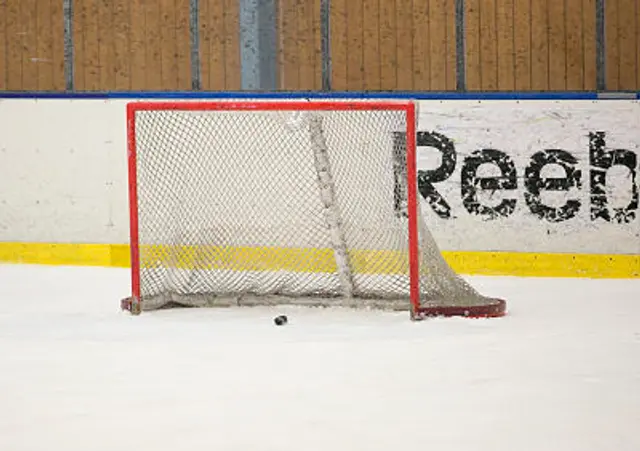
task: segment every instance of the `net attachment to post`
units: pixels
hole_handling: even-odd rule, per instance
[[[505,314],[506,302],[482,295],[448,266],[421,215],[416,179],[415,106],[413,102],[351,102],[347,101],[229,102],[135,102],[128,105],[128,134],[132,272],[132,296],[121,301],[121,307],[133,313],[176,306],[197,307],[269,305],[286,304],[408,310],[414,320],[430,316],[496,317]]]

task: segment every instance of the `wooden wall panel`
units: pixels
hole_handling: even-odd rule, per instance
[[[109,0],[101,0],[97,6],[97,17],[99,30],[98,35],[99,42],[97,48],[99,66],[98,89],[103,90],[114,90],[116,77],[115,68],[115,53],[116,35],[114,25],[114,11],[113,9],[114,3]]]
[[[420,84],[414,79],[414,88],[424,90],[447,90],[447,74],[449,70],[447,62],[447,49],[452,46],[455,48],[455,41],[449,41],[453,37],[449,35],[449,27],[447,19],[449,7],[447,0],[420,0],[415,3],[421,4],[421,9],[425,9],[429,12],[427,16],[422,15],[418,16],[423,22],[413,24],[414,33],[418,36],[416,40],[425,39],[428,43],[428,55],[422,55],[421,58],[427,58],[430,60],[429,69],[429,77]]]
[[[0,0],[0,92],[7,89],[8,68],[7,59],[7,0]]]
[[[362,3],[351,0],[347,0],[346,12],[347,34],[347,90],[359,91],[363,89],[364,70],[363,51],[363,12]]]
[[[379,15],[380,31],[379,35],[381,55],[380,64],[380,82],[381,90],[393,90],[397,89],[397,69],[398,62],[396,29],[397,25],[395,10],[396,10],[396,0],[381,0],[379,7]]]
[[[51,51],[51,65],[53,85],[50,90],[57,91],[61,91],[66,89],[65,65],[64,48],[64,14],[62,2],[55,0],[51,0],[51,6],[50,10],[51,14],[51,40],[52,44]]]
[[[52,35],[52,13],[51,11],[52,1],[43,1],[33,5],[36,9],[37,13],[36,18],[36,33],[33,35],[37,37],[35,42],[36,84],[40,90],[40,86],[47,86],[50,90],[54,83],[53,81],[52,60],[49,56],[52,56],[53,45],[51,37]]]
[[[84,59],[76,57],[74,64],[75,72],[83,74],[82,80],[84,84],[79,80],[74,83],[77,90],[100,90],[100,63],[99,59],[100,33],[98,17],[99,4],[99,0],[76,0],[77,8],[75,6],[73,11],[78,11],[79,15],[74,15],[74,19],[78,18],[82,23],[82,35],[77,35],[74,39],[76,44],[82,41]]]
[[[113,27],[109,27],[113,19],[112,12],[109,5],[97,0],[74,0],[74,81],[76,90],[112,90],[112,85],[111,81],[116,79],[110,75],[109,70],[115,51],[110,51],[109,46],[112,37]]]
[[[279,46],[278,50],[279,64],[279,88],[285,90],[295,90],[299,89],[299,76],[298,71],[300,63],[298,58],[297,31],[297,0],[280,0],[278,7]]]
[[[619,5],[618,28],[619,50],[619,64],[620,68],[619,73],[619,89],[628,90],[640,88],[636,83],[636,76],[639,69],[638,63],[636,59],[637,55],[636,46],[636,27],[638,11],[636,0],[618,0]]]
[[[596,39],[595,18],[596,0],[465,0],[466,83],[469,90],[493,91],[532,90],[592,90],[596,88]],[[331,0],[331,30],[332,86],[334,90],[456,90],[455,0]],[[73,0],[75,86],[79,90],[187,90],[191,87],[189,19],[189,0]],[[0,90],[61,90],[65,89],[63,19],[62,0],[0,0]],[[278,88],[284,90],[320,90],[322,69],[320,0],[277,0],[278,54]],[[200,0],[201,83],[205,90],[238,90],[241,84],[238,0]],[[640,0],[607,0],[605,7],[606,84],[607,90],[640,90]]]
[[[7,25],[6,21],[7,17],[7,0],[0,0],[0,91],[6,90],[7,88],[8,67],[7,60]]]
[[[192,86],[191,53],[191,38],[189,21],[190,21],[190,0],[174,0],[175,6],[174,38],[173,57],[177,68],[175,74],[177,81],[178,89],[190,90]]]
[[[595,88],[595,0],[469,0],[467,4],[466,52],[467,85],[469,90],[495,91],[529,90],[538,91],[588,90]],[[640,0],[614,0],[625,2]]]
[[[331,29],[332,85],[334,90],[455,90],[456,77],[455,70],[456,59],[455,38],[455,0],[365,0],[361,1],[333,0],[331,6]]]
[[[514,51],[514,79],[514,89],[526,91],[531,89],[532,83],[531,62],[532,64],[531,33],[531,17],[530,0],[513,0],[513,31],[514,41],[513,45]]]
[[[445,5],[447,29],[446,49],[446,84],[443,88],[435,87],[433,89],[457,90],[457,68],[456,27],[455,0],[443,0]]]
[[[74,0],[74,81],[77,90],[103,91],[108,90],[179,90],[190,88],[188,9],[184,12],[184,0],[162,0],[150,2],[143,0]]]
[[[413,21],[412,6],[412,0],[396,0],[396,49],[397,55],[396,59],[397,65],[396,69],[397,75],[396,90],[411,90],[415,88],[413,74],[413,41],[412,36],[415,31],[415,25]]]
[[[20,19],[21,29],[20,33],[22,50],[21,60],[22,66],[22,89],[30,90],[34,90],[38,89],[38,70],[37,63],[42,58],[37,55],[37,7],[36,0],[21,0],[20,7]]]
[[[316,67],[316,54],[320,37],[319,33],[319,29],[313,27],[316,22],[315,17],[319,16],[319,10],[316,6],[316,0],[301,0],[298,2],[297,15],[297,32],[298,38],[297,42],[299,66],[298,75],[298,89],[307,90],[319,89],[321,70],[320,66]]]
[[[322,0],[314,0],[313,15],[313,29],[314,37],[313,42],[315,47],[314,54],[315,55],[314,60],[315,68],[314,72],[315,76],[315,89],[320,90],[323,88],[322,71],[323,64],[322,37],[322,29],[321,8]]]
[[[619,63],[620,59],[620,52],[618,34],[618,17],[619,13],[617,0],[612,0],[606,4],[605,11],[606,64],[606,84],[607,88],[616,90],[620,89],[620,74],[619,76],[620,67]]]
[[[640,44],[638,36],[640,32],[639,28],[640,0],[609,0],[605,6],[605,31],[606,53],[606,85],[608,90],[640,90],[640,83],[638,74],[640,70],[639,51]]]
[[[226,86],[225,67],[224,63],[225,59],[224,44],[223,40],[224,30],[223,6],[222,2],[203,1],[200,5],[199,15],[200,31],[201,70],[202,84],[203,89],[208,90],[224,90]]]
[[[584,50],[582,37],[584,33],[582,8],[583,6],[582,0],[568,4],[566,10],[566,27],[565,40],[566,62],[566,70],[567,74],[564,89],[571,90],[580,90],[587,89],[585,82]]]
[[[429,0],[425,1],[415,1],[413,5],[413,21],[415,29],[412,37],[413,49],[413,80],[415,85],[421,89],[428,89],[431,85],[432,78],[431,67],[432,60],[431,43],[431,23],[429,20],[430,15]],[[434,67],[435,72],[440,68]]]
[[[531,8],[531,39],[529,43],[532,49],[531,56],[531,81],[532,79],[531,89],[535,91],[543,91],[549,89],[549,49],[547,1],[557,1],[555,0],[539,0],[537,1],[532,1]]]
[[[227,89],[232,90],[239,90],[241,86],[241,75],[239,33],[239,9],[237,0],[223,0],[224,9],[223,13],[225,34],[223,39],[224,43],[226,74],[226,81]],[[208,0],[215,2],[221,0]]]
[[[481,64],[481,52],[480,48],[482,38],[480,26],[480,5],[478,1],[465,1],[465,31],[466,33],[465,40],[466,88],[472,91],[483,90]]]
[[[548,73],[549,78],[547,89],[558,91],[566,90],[567,72],[566,37],[566,16],[565,3],[557,0],[548,0],[547,5],[547,30],[549,50],[548,64],[549,68]]]
[[[515,52],[515,21],[514,14],[515,4],[514,0],[504,0],[497,5],[496,18],[497,46],[496,50],[497,56],[497,83],[498,89],[506,91],[511,91],[515,90],[515,69],[516,65]]]
[[[22,69],[23,63],[22,41],[23,31],[20,15],[20,8],[21,0],[8,0],[6,11],[7,16],[6,20],[7,44],[7,85],[9,90],[19,90],[23,89]]]
[[[640,66],[640,4],[636,4],[636,15],[635,13],[636,21],[635,25],[636,27],[636,59],[638,66]],[[636,68],[636,88],[640,91],[640,67]]]
[[[22,75],[23,55],[22,48],[22,27],[20,21],[20,6],[21,0],[8,0],[6,7],[6,32],[7,40],[6,44],[7,76],[7,90],[20,90],[24,89]]]
[[[62,12],[57,0],[0,0],[0,90],[33,91],[57,91],[65,89],[63,54],[60,53],[63,39]]]
[[[162,29],[162,24],[161,20],[162,8],[167,4],[161,4],[161,0],[144,1],[145,46],[146,50],[145,66],[147,70],[146,77],[145,89],[150,90],[161,90],[163,81],[162,72],[162,61],[161,56],[162,46],[162,33],[166,31]]]
[[[202,86],[204,90],[239,90],[241,85],[239,34],[239,12],[237,0],[200,0],[200,33]]]
[[[594,12],[596,8],[596,0],[582,0],[582,10],[581,14],[582,20],[582,36],[581,40],[583,52],[583,89],[588,90],[595,90],[597,83],[597,70],[596,57],[597,53],[596,46],[596,15]],[[569,89],[577,90],[580,86],[570,86]],[[577,15],[577,7],[572,11]]]
[[[145,23],[145,8],[144,6],[145,0],[129,0],[129,38],[129,54],[126,56],[129,63],[130,83],[131,89],[136,90],[142,90],[147,89],[146,78],[146,56],[147,50],[146,46]]]
[[[347,40],[347,15],[346,10],[347,0],[331,0],[330,16],[331,30],[330,38],[331,60],[331,86],[333,90],[339,91],[343,91],[347,89],[347,63],[348,59]]]
[[[430,89],[441,90],[456,90],[457,86],[456,63],[457,58],[456,37],[456,29],[455,0],[437,0],[441,2],[440,8],[443,12],[444,18],[446,25],[446,31],[445,38],[443,42],[443,47],[446,48],[445,58],[441,63],[445,68],[445,83],[438,85],[431,85]]]
[[[480,0],[480,33],[481,37],[480,48],[480,65],[482,88],[484,90],[498,90],[498,67],[497,24],[496,22],[497,10],[500,5],[496,5],[496,0]]]
[[[363,65],[364,69],[363,78],[363,90],[380,90],[381,86],[381,78],[380,71],[381,67],[380,42],[380,2],[377,0],[363,0]]]
[[[321,30],[320,11],[320,0],[279,0],[277,5],[278,15],[277,25],[278,35],[278,87],[282,90],[318,90],[322,88]]]
[[[161,73],[161,85],[170,80],[178,81],[178,74],[176,44],[176,19],[177,11],[174,7],[174,0],[159,0],[156,2],[160,5],[158,22],[159,24],[158,29],[163,31],[158,36]],[[172,10],[173,14],[168,13]]]
[[[135,81],[132,75],[132,66],[131,61],[134,57],[132,41],[133,37],[130,19],[132,10],[132,1],[115,1],[113,5],[113,37],[114,41],[113,46],[113,89],[120,90],[134,89]]]

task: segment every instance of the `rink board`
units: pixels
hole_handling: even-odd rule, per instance
[[[457,271],[467,274],[597,277],[640,277],[640,224],[638,198],[640,155],[640,103],[636,100],[596,100],[587,96],[581,98],[494,96],[489,99],[450,95],[446,98],[419,100],[418,137],[418,180],[425,220],[446,258]],[[125,107],[128,102],[139,98],[124,94],[121,98],[11,98],[0,101],[0,122],[3,126],[0,160],[0,262],[128,267],[129,263]],[[198,100],[199,96],[191,95],[174,100]],[[158,94],[145,96],[153,100],[163,100]],[[304,94],[284,96],[303,100]],[[206,100],[219,98],[209,93]]]

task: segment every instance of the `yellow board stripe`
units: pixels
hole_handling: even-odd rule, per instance
[[[529,277],[572,277],[595,278],[640,278],[640,255],[539,253],[497,252],[474,252],[459,251],[455,252],[443,252],[444,257],[457,272],[465,274],[514,276]]]
[[[0,262],[4,263],[85,266],[130,267],[129,245],[89,244],[48,243],[4,242],[0,242]]]
[[[260,271],[279,271],[319,273],[336,272],[335,258],[331,249],[311,248],[214,246],[183,246],[149,245],[141,247],[141,258],[142,266],[150,268],[165,267],[173,267],[183,269],[210,269]],[[383,275],[388,274],[408,274],[408,252],[383,250],[354,250],[349,253],[350,262],[354,272]]]
[[[622,278],[640,278],[640,255],[569,254],[553,253],[486,252],[468,251],[447,251],[442,254],[455,271],[462,274],[553,277]],[[255,270],[270,270],[277,269],[315,272],[333,271],[334,266],[331,251],[326,249],[248,248],[238,247],[230,248],[201,247],[197,249],[183,249],[177,254],[181,256],[177,266],[188,267],[208,267]],[[0,263],[116,267],[130,267],[129,245],[124,244],[89,244],[0,242]],[[351,256],[355,271],[379,274],[388,274],[405,270],[406,258],[403,253],[390,251],[358,251]],[[142,251],[147,265],[166,263],[169,253],[161,248],[151,248]]]

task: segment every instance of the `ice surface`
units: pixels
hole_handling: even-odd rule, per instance
[[[639,451],[640,443],[640,281],[489,278],[470,279],[481,291],[509,299],[510,316],[492,320],[438,319],[412,324],[405,313],[295,308],[198,309],[159,311],[132,317],[118,310],[119,300],[130,292],[127,270],[0,265],[0,451],[124,451],[131,450],[284,451],[450,451],[535,451]],[[279,313],[289,314],[289,326],[275,328],[271,319]]]

